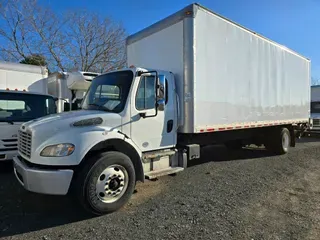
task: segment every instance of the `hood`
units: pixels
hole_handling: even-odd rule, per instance
[[[82,120],[98,117],[102,118],[103,121],[101,125],[108,127],[117,127],[121,126],[121,117],[119,114],[102,111],[92,110],[81,110],[77,111],[66,112],[50,115],[33,120],[26,123],[22,124],[21,128],[30,130],[36,135],[40,134],[44,137],[51,137],[55,132],[59,132],[70,129],[72,123]]]
[[[108,113],[100,111],[86,110],[79,110],[81,111],[76,111],[66,112],[49,115],[39,118],[26,122],[28,123],[22,124],[26,127],[28,127],[32,128],[37,126],[40,125],[58,121],[71,122],[73,122],[79,120],[90,118],[94,116],[98,116],[103,117],[103,115],[108,114]]]
[[[6,122],[0,122],[0,125],[1,137],[0,141],[4,139],[5,141],[11,139],[17,139],[17,137],[18,131],[22,123],[21,122],[19,123],[9,124]]]

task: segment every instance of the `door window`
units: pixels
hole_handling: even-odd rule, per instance
[[[153,76],[142,76],[139,84],[136,96],[136,101],[135,105],[137,110],[141,110],[154,109],[155,107],[156,100],[155,83],[155,77]]]

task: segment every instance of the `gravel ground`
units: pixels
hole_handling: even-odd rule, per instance
[[[192,162],[189,168],[175,176],[162,177],[157,181],[150,181],[137,185],[137,191],[127,205],[118,212],[100,217],[90,218],[67,197],[56,197],[33,194],[25,191],[19,186],[13,175],[10,164],[0,164],[0,239],[38,239],[42,240],[61,239],[273,239],[320,239],[320,140],[309,138],[300,142],[288,155],[280,156],[270,156],[262,149],[247,149],[236,152],[228,152],[222,147],[207,147],[202,150],[202,159],[196,162]]]

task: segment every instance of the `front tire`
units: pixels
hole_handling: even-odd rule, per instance
[[[79,175],[76,185],[77,196],[84,208],[91,213],[95,215],[102,215],[116,211],[127,203],[134,191],[136,179],[134,166],[129,157],[123,153],[111,151],[97,155],[94,159],[88,159],[86,164]]]

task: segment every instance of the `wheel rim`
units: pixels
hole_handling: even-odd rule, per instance
[[[117,165],[112,165],[108,167],[100,174],[96,183],[96,193],[98,197],[102,202],[107,203],[112,203],[120,199],[125,192],[128,186],[129,179],[128,174],[126,170],[123,166]]]
[[[288,134],[286,133],[284,133],[282,137],[282,145],[285,150],[287,150],[289,147],[290,138]]]

